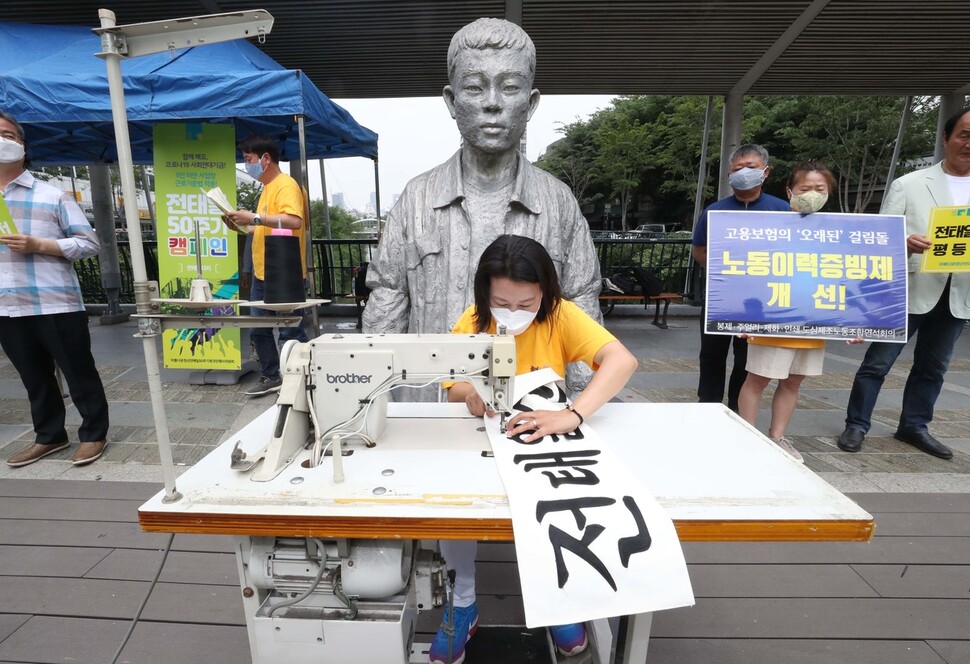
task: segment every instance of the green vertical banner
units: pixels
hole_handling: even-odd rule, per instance
[[[202,192],[219,186],[232,203],[236,198],[235,157],[235,131],[232,125],[210,124],[156,124],[154,128],[154,157],[160,298],[170,300],[188,299],[192,280],[197,277],[196,252],[201,250],[202,276],[209,282],[214,300],[236,300],[239,292],[239,283],[236,234],[228,229],[221,220],[221,213]],[[241,367],[240,330],[235,328],[189,328],[163,331],[163,359],[165,368],[235,370]],[[237,312],[232,304],[206,310],[205,315],[233,315]],[[181,308],[176,302],[163,304],[163,313],[199,313]],[[201,247],[196,246],[196,224],[198,228]]]

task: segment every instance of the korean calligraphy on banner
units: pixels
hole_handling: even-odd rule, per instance
[[[201,251],[203,275],[210,283],[214,299],[234,300],[239,291],[236,237],[221,221],[221,213],[199,188],[207,190],[218,186],[235,199],[235,129],[231,124],[157,124],[154,129],[154,169],[156,181],[157,243],[160,289],[163,298],[188,298],[192,279],[196,277],[196,252]],[[177,330],[165,329],[163,333],[164,367],[200,370],[218,369],[233,370],[241,367],[240,330],[233,328],[195,328]],[[228,305],[208,310],[207,315],[234,315],[235,306]],[[196,246],[196,224],[199,230],[200,246]]]
[[[923,253],[921,272],[970,272],[970,254],[967,249],[970,242],[970,208],[961,206],[959,207],[938,207],[931,210],[929,230],[927,236],[932,244],[931,248]]]
[[[709,221],[707,287],[705,331],[712,334],[747,334],[830,339],[860,339],[905,343],[907,338],[907,260],[904,216],[825,213],[711,211]]]
[[[525,444],[500,432],[497,418],[486,418],[486,429],[510,503],[527,626],[531,628],[694,605],[694,599],[684,557],[671,519],[646,489],[586,424],[570,434],[548,436],[533,444]],[[554,371],[546,369],[515,377],[516,411],[563,409],[567,401]]]

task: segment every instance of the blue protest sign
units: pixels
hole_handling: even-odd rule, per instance
[[[707,288],[705,331],[715,334],[741,334],[830,339],[862,339],[905,343],[907,339],[907,261],[904,216],[826,213],[803,215],[793,212],[710,211],[709,218]]]

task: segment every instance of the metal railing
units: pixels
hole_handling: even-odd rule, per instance
[[[613,239],[594,240],[602,276],[606,277],[634,266],[649,269],[664,282],[664,290],[690,295],[694,265],[690,259],[690,240],[681,238]],[[340,302],[353,294],[354,269],[362,263],[368,263],[376,250],[377,241],[372,239],[339,239],[331,240],[315,239],[312,244],[318,297]],[[89,304],[105,303],[107,299],[102,284],[98,256],[75,262],[84,301]],[[121,303],[134,303],[134,293],[129,242],[119,240],[118,247],[122,286],[120,298]],[[143,244],[149,280],[158,280],[157,245],[150,241]]]
[[[687,238],[651,238],[649,239],[610,239],[594,240],[599,258],[601,275],[608,278],[613,275],[637,267],[649,270],[663,283],[663,291],[692,296],[693,273],[696,267],[691,258],[691,240]]]

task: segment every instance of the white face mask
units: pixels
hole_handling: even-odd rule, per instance
[[[761,185],[765,181],[767,167],[760,169],[745,167],[729,174],[729,184],[735,191],[745,191],[753,189]]]
[[[500,326],[504,326],[508,334],[517,335],[523,332],[530,326],[537,316],[538,311],[529,311],[524,309],[520,309],[514,312],[506,308],[500,308],[490,307],[490,311],[492,316],[496,322],[496,329]]]
[[[828,198],[827,194],[812,190],[799,194],[791,194],[790,201],[793,210],[802,214],[811,214],[817,212],[822,209],[826,203]]]
[[[0,137],[0,163],[15,163],[23,159],[25,154],[24,146],[16,141]]]

